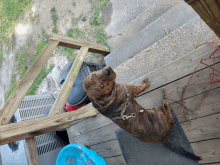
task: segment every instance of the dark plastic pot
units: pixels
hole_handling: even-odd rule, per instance
[[[79,73],[71,90],[67,100],[70,105],[75,106],[79,106],[87,102],[88,101],[88,97],[81,83],[88,75],[94,71],[100,70],[101,69],[105,67],[105,65],[96,64],[92,63],[85,63],[85,61],[80,69]],[[61,72],[61,73],[59,77],[59,82],[61,86],[63,85],[72,66],[74,62],[74,60],[68,62],[65,66]]]

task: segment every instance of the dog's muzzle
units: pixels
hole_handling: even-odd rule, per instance
[[[104,74],[108,76],[110,75],[110,73],[109,69],[105,69],[107,70],[104,70]]]

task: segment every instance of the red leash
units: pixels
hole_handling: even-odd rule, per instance
[[[185,115],[185,110],[191,111],[195,111],[202,103],[207,96],[210,91],[212,87],[212,84],[215,83],[220,82],[220,71],[216,69],[215,68],[215,59],[220,57],[220,56],[215,56],[215,54],[220,48],[220,46],[218,46],[215,38],[215,41],[213,42],[207,42],[198,46],[198,47],[205,44],[209,43],[213,44],[213,53],[208,57],[210,58],[205,58],[201,59],[199,64],[198,65],[195,69],[190,78],[187,84],[187,85],[182,88],[182,93],[181,102],[178,101],[173,99],[165,99],[167,100],[171,100],[176,102],[182,105],[181,122],[182,122],[183,115],[187,122],[188,120]],[[192,86],[201,85],[203,84],[210,84],[210,86],[208,90],[201,101],[196,105],[195,109],[191,109],[185,106],[183,102],[184,100],[184,95],[186,91],[187,87]],[[201,64],[202,64],[210,68],[212,71],[209,75],[209,79],[210,81],[202,83],[194,84],[190,84],[190,82],[198,68]],[[205,61],[209,60],[212,59],[213,59],[213,63],[212,66],[205,63]],[[218,77],[216,78],[219,78],[215,81],[214,82],[214,78]],[[219,74],[215,73],[218,72]],[[217,44],[217,49],[216,47]]]

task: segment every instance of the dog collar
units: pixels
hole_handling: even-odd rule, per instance
[[[121,119],[125,120],[125,116],[127,115],[124,115],[125,111],[128,106],[129,100],[130,95],[128,90],[126,86],[123,84],[122,85],[124,88],[126,92],[126,100],[127,100],[123,109],[119,115],[120,116],[117,116],[111,119]],[[136,116],[131,116],[134,117]]]
[[[127,102],[129,102],[129,99],[130,95],[127,88],[123,83],[122,85],[126,91],[126,94]]]

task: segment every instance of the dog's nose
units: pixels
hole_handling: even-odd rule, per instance
[[[108,76],[110,75],[110,73],[109,69],[105,69],[107,70],[104,70],[104,74]]]

